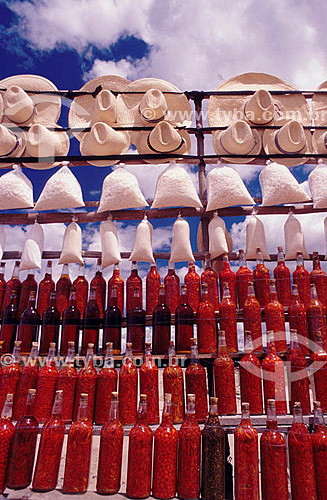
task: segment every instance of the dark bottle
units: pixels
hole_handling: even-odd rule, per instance
[[[165,285],[160,285],[158,303],[153,312],[152,321],[152,344],[153,348],[152,350],[154,355],[164,355],[168,353],[168,347],[170,339],[171,313],[166,303],[165,289]]]
[[[60,352],[61,355],[67,355],[68,351],[68,344],[70,341],[75,343],[76,353],[78,352],[79,341],[80,321],[80,312],[77,306],[76,292],[74,287],[72,287],[70,293],[69,302],[68,306],[63,313],[62,323],[63,321]]]
[[[41,318],[48,305],[51,291],[55,291],[55,283],[52,278],[52,261],[48,260],[45,275],[43,279],[39,284],[38,296],[37,305],[37,309]]]
[[[133,353],[137,354],[144,353],[145,341],[145,337],[146,315],[145,311],[142,309],[140,288],[134,288],[133,306],[127,313],[127,334],[128,342],[132,343]]]
[[[56,293],[51,291],[50,295],[49,304],[43,315],[42,320],[41,340],[40,345],[40,354],[45,356],[48,352],[51,341],[58,345],[59,332],[60,322],[60,315],[59,311],[56,306]]]
[[[98,349],[100,318],[100,313],[97,301],[96,293],[96,289],[91,286],[89,300],[86,307],[84,312],[83,323],[82,355],[85,355],[87,350],[88,344],[90,343],[94,344],[95,348],[95,353],[98,354]]]
[[[4,296],[5,290],[6,282],[4,278],[5,268],[5,262],[1,262],[0,265],[0,309],[2,312],[2,304]]]
[[[73,285],[75,287],[76,295],[76,300],[77,308],[82,318],[87,304],[89,284],[85,277],[85,263],[79,265],[79,273],[78,277],[74,280]]]
[[[96,293],[96,301],[99,309],[101,321],[103,319],[105,310],[106,290],[106,282],[102,275],[101,264],[101,257],[97,261],[96,273],[90,284],[90,287],[95,289]]]
[[[114,265],[113,273],[112,277],[109,279],[108,284],[108,306],[113,305],[111,304],[112,290],[113,286],[116,286],[117,292],[117,306],[123,316],[124,310],[124,281],[122,277],[120,275],[119,262]]]
[[[140,277],[138,275],[137,263],[138,262],[134,261],[132,263],[131,272],[130,276],[127,278],[126,283],[126,315],[127,315],[129,311],[133,306],[134,300],[133,302],[135,288],[138,288],[140,293],[140,298],[141,308],[142,306],[142,281]]]
[[[0,334],[0,340],[4,342],[2,348],[4,353],[12,352],[16,335],[16,331],[18,323],[18,318],[17,297],[16,293],[13,289],[11,296],[10,303],[5,308],[2,315],[2,324]]]
[[[158,302],[160,284],[161,280],[155,264],[151,264],[149,272],[146,278],[146,314],[151,315]]]
[[[216,353],[217,349],[216,331],[215,310],[214,306],[209,300],[208,287],[206,283],[202,283],[202,292],[201,301],[198,307],[196,312],[197,332],[197,336],[199,348],[199,353]]]
[[[3,313],[5,308],[10,304],[11,296],[11,291],[15,291],[17,299],[17,306],[19,303],[21,288],[21,282],[19,278],[19,270],[20,262],[16,260],[11,279],[7,282],[5,286],[5,290],[3,299],[1,312]]]
[[[170,262],[168,264],[168,270],[167,274],[164,279],[165,290],[166,294],[166,304],[171,312],[174,314],[179,304],[180,296],[180,281],[175,271],[175,264]]]
[[[69,269],[68,264],[64,264],[62,271],[61,276],[56,285],[56,306],[60,314],[60,319],[63,313],[68,306],[69,300],[70,291],[72,284],[69,275]]]
[[[31,291],[35,292],[35,296],[36,296],[37,290],[37,283],[34,276],[34,271],[29,270],[28,274],[25,280],[22,282],[21,289],[19,305],[19,317],[20,317],[27,307]]]
[[[192,307],[188,304],[188,290],[186,285],[182,285],[181,293],[180,298],[180,303],[175,312],[175,335],[176,351],[178,354],[185,353],[190,353],[191,338],[193,337],[193,311]]]
[[[121,335],[122,313],[118,306],[118,290],[115,284],[111,289],[111,294],[109,304],[105,313],[104,320],[104,324],[103,345],[106,345],[107,342],[113,342],[113,354],[120,354],[121,350]]]
[[[27,354],[31,351],[32,343],[38,340],[38,333],[40,322],[40,317],[38,312],[35,306],[36,300],[36,292],[31,290],[27,308],[23,312],[20,317],[17,335],[17,340],[22,341],[21,348],[21,354]]]

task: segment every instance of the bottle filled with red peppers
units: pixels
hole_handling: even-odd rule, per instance
[[[92,343],[88,344],[87,352],[85,357],[84,366],[79,372],[77,377],[74,410],[74,420],[78,419],[78,414],[80,406],[80,399],[82,394],[88,394],[87,405],[87,416],[91,423],[93,422],[94,409],[95,403],[96,386],[97,378],[97,372],[94,366],[94,353],[93,349],[94,347]]]
[[[140,379],[140,393],[147,395],[147,403],[148,423],[151,425],[155,425],[159,423],[159,387],[158,368],[152,356],[151,343],[147,342],[145,345],[145,353],[143,363],[139,371]]]
[[[248,296],[248,286],[250,282],[253,282],[253,277],[252,272],[247,266],[244,250],[240,248],[239,253],[239,268],[236,274],[236,284],[238,303],[240,309],[243,309],[244,304]]]
[[[185,372],[186,394],[195,394],[195,405],[196,417],[199,423],[205,422],[208,414],[207,387],[206,378],[206,372],[199,360],[199,356],[196,338],[191,338],[191,358],[190,363]]]
[[[218,352],[217,357],[214,362],[214,373],[215,393],[218,398],[218,402],[219,414],[223,415],[228,414],[236,414],[236,400],[235,383],[234,364],[228,352],[226,341],[225,332],[221,330],[218,336]]]
[[[138,372],[133,360],[132,344],[128,342],[126,344],[126,352],[122,361],[122,365],[119,371],[119,406],[120,420],[123,425],[134,425],[136,421],[137,415],[138,380]]]
[[[216,328],[215,309],[212,303],[209,302],[208,286],[205,282],[202,286],[202,290],[201,301],[197,309],[196,314],[197,333],[199,353],[216,353],[217,347],[216,332]]]
[[[172,423],[177,424],[183,422],[184,414],[184,385],[183,370],[179,365],[176,356],[174,342],[170,340],[168,350],[168,366],[164,369],[163,378],[164,394],[171,394],[172,400]]]
[[[314,401],[314,431],[311,435],[313,450],[314,465],[315,473],[317,496],[318,499],[325,499],[327,492],[327,429],[324,420],[322,409],[319,401]]]
[[[56,349],[56,343],[50,343],[49,350],[45,365],[38,372],[36,388],[35,409],[35,416],[40,423],[46,422],[50,416],[57,382],[58,372],[55,359]]]
[[[13,395],[8,393],[6,399],[1,415],[0,422],[0,495],[4,492],[6,485],[6,474],[8,463],[10,450],[15,428],[11,420],[12,415]]]
[[[26,363],[23,367],[21,373],[16,389],[15,399],[14,403],[13,412],[13,419],[16,421],[20,420],[23,416],[29,389],[35,389],[36,385],[39,368],[38,363],[38,346],[37,342],[33,342],[30,354]]]
[[[114,366],[113,347],[112,343],[108,342],[106,345],[106,351],[103,368],[100,371],[97,378],[95,412],[95,425],[102,425],[108,422],[111,403],[111,396],[113,392],[116,392],[118,375]]]
[[[245,331],[244,338],[245,336],[244,345],[244,354],[240,362],[240,379],[241,401],[249,403],[250,413],[253,414],[262,414],[263,410],[261,374],[261,365],[259,360],[253,351],[253,347],[251,335],[250,331]]]
[[[62,390],[63,392],[62,408],[61,417],[64,423],[71,423],[73,418],[74,402],[77,377],[77,372],[74,365],[75,345],[74,341],[68,341],[68,352],[65,361],[65,363],[60,370],[58,374],[56,386],[56,390]]]

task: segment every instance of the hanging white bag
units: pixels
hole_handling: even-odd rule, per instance
[[[139,261],[146,262],[155,263],[155,260],[153,256],[152,243],[153,228],[152,224],[148,221],[146,215],[143,220],[138,224],[136,231],[133,249],[131,254],[129,258],[130,261]]]
[[[310,198],[299,184],[294,176],[286,166],[268,160],[266,165],[260,173],[259,178],[262,194],[262,206],[270,206],[290,203],[297,203],[310,201]]]
[[[116,227],[112,220],[108,220],[101,223],[100,228],[101,245],[102,253],[102,260],[101,258],[102,265],[102,269],[121,261],[121,257],[118,243]]]
[[[320,208],[327,208],[327,165],[321,158],[318,162],[318,166],[309,174],[308,180],[309,186],[313,201],[313,208],[317,209]]]
[[[27,232],[23,250],[20,263],[20,271],[31,269],[41,269],[42,261],[42,254],[44,246],[44,232],[42,227],[39,223],[34,223],[31,228]]]
[[[66,228],[64,235],[62,249],[60,257],[58,264],[62,264],[77,263],[83,264],[82,251],[82,232],[80,226],[76,222],[72,222]]]
[[[33,207],[33,186],[31,182],[28,178],[22,171],[21,167],[17,165],[13,165],[13,169],[4,174],[0,178],[0,210],[31,208]]]
[[[246,227],[246,259],[256,259],[257,253],[257,248],[261,248],[262,255],[265,260],[270,260],[270,258],[267,247],[264,225],[260,219],[256,215],[250,216],[250,218]]]
[[[5,247],[6,241],[6,234],[5,230],[3,226],[0,226],[0,260],[2,259]]]
[[[226,226],[224,220],[217,215],[217,213],[214,213],[213,217],[209,223],[208,227],[209,237],[209,248],[210,258],[213,259],[223,254],[228,253],[229,249],[228,250],[228,245],[226,237]]]
[[[190,228],[188,222],[179,215],[177,219],[174,223],[172,233],[173,234],[170,261],[168,261],[172,263],[181,262],[187,261],[185,262],[195,261],[192,251],[190,240]]]
[[[304,258],[309,258],[309,256],[305,246],[304,237],[300,221],[291,213],[284,224],[285,251],[285,260],[296,260],[299,252],[303,255]]]

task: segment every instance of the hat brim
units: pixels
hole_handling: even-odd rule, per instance
[[[313,151],[317,154],[327,154],[327,148],[324,143],[323,138],[324,134],[325,136],[327,132],[327,130],[315,130],[312,137]]]
[[[244,106],[251,96],[247,95],[235,95],[231,96],[210,96],[208,104],[208,123],[210,127],[227,127],[237,120],[242,120],[246,121],[253,126],[244,114]],[[289,84],[275,76],[263,73],[245,73],[236,76],[224,82],[215,89],[217,91],[242,91],[249,90],[256,91],[262,89],[269,91],[276,90],[297,90],[294,86]],[[304,96],[300,94],[288,94],[283,95],[273,95],[275,114],[273,121],[271,123],[282,125],[291,119],[295,119],[304,125],[311,125],[311,118],[309,106]]]
[[[312,107],[312,113],[314,122],[316,126],[327,126],[327,93],[325,94],[314,94],[311,101]],[[322,82],[316,90],[319,91],[327,91],[327,81]]]
[[[222,156],[229,153],[223,148],[219,139],[223,131],[218,131],[214,133],[213,138],[213,147],[216,153],[220,157],[225,161],[232,163],[248,163],[256,159],[252,155],[256,155],[260,154],[262,147],[262,142],[261,135],[258,130],[252,128],[252,132],[254,136],[255,141],[255,145],[253,151],[251,151],[251,155],[237,158],[231,158]],[[236,152],[232,152],[232,151],[228,154],[239,154]]]
[[[184,130],[179,130],[180,135],[184,140],[184,142],[179,149],[171,153],[177,156],[171,157],[171,158],[155,160],[154,159],[144,160],[148,163],[159,164],[167,163],[175,159],[181,158],[184,154],[185,155],[189,154],[191,147],[191,140],[189,134]],[[139,154],[150,154],[155,155],[156,153],[149,147],[148,143],[148,139],[150,132],[144,131],[138,133],[136,144],[137,149]],[[168,151],[167,154],[171,154]]]
[[[263,137],[263,147],[265,152],[268,156],[271,154],[282,154],[280,150],[276,146],[274,138],[275,136],[276,130],[265,130]],[[292,158],[292,155],[288,156],[285,153],[285,157],[273,158],[272,161],[275,161],[280,164],[290,167],[304,164],[307,160],[307,158]],[[307,129],[305,129],[306,143],[305,151],[301,151],[301,153],[306,154],[312,154],[312,139],[311,132]]]
[[[18,145],[13,154],[9,155],[11,156],[15,156],[13,157],[18,158],[22,156],[25,150],[26,144],[26,134],[24,131],[20,130],[13,130],[15,131],[11,131],[17,136],[19,143],[18,141]],[[18,163],[15,161],[10,162],[12,163],[0,163],[0,168],[3,168],[11,166],[15,163]],[[6,128],[10,129],[10,126]]]
[[[68,154],[70,146],[70,140],[68,134],[64,131],[54,131],[55,134],[59,134],[60,141],[57,145],[56,150],[54,156],[65,156]],[[50,169],[55,167],[61,165],[61,162],[45,163],[46,162],[26,163],[24,161],[23,165],[28,168],[36,170],[41,170]],[[51,127],[62,128],[57,124],[47,124],[47,127]]]
[[[94,166],[100,167],[104,167],[114,165],[120,162],[119,158],[118,160],[93,160],[91,161],[87,160],[87,163]],[[130,144],[130,138],[128,133],[126,132],[120,132],[126,136],[126,144],[124,148],[118,153],[115,154],[127,154],[129,150]],[[84,133],[84,137],[82,139],[80,143],[80,149],[81,155],[90,155],[89,151],[88,153],[84,151],[84,146],[85,142],[87,139],[87,134],[89,133]],[[107,154],[114,154],[109,152],[108,152]],[[105,154],[107,153],[102,153]]]

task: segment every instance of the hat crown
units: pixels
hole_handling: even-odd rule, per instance
[[[168,108],[166,100],[164,94],[158,89],[149,89],[144,95],[140,101],[139,110],[142,117],[147,121],[156,121],[164,119],[166,113]]]
[[[57,132],[48,130],[44,125],[40,124],[33,124],[30,128],[27,134],[27,140],[26,149],[28,153],[32,156],[50,156],[55,155],[56,151],[56,147],[60,140]]]
[[[120,154],[126,147],[128,140],[125,133],[115,130],[107,124],[102,122],[98,122],[92,126],[91,131],[84,137],[82,149],[83,149],[82,153],[86,155],[91,154],[97,155],[106,154]]]
[[[117,120],[117,101],[115,96],[110,90],[104,89],[96,97],[94,107],[92,114],[92,118],[91,123],[94,124],[98,122],[111,123],[115,123]]]
[[[292,120],[280,128],[276,134],[275,138],[277,143],[281,150],[286,151],[291,153],[295,153],[301,151],[305,147],[306,143],[306,138],[304,130],[302,125],[298,121]]]
[[[253,148],[255,144],[255,140],[250,126],[244,121],[239,120],[231,124],[226,130],[221,133],[220,140],[223,147],[226,151],[232,154],[248,154]]]
[[[29,95],[20,87],[15,85],[11,85],[13,86],[8,87],[4,94],[4,101],[5,113],[8,118],[12,121],[16,123],[23,123],[30,119],[33,114],[34,110],[34,105],[33,101]]]
[[[154,150],[160,152],[164,153],[169,152],[173,152],[181,145],[182,139],[180,135],[176,129],[172,125],[167,122],[163,121],[156,125],[149,135],[149,143]]]
[[[5,155],[6,155],[12,151],[16,144],[17,140],[15,134],[11,132],[8,128],[3,125],[0,125],[0,156]]]
[[[251,122],[260,125],[268,123],[274,118],[274,103],[270,92],[265,89],[259,89],[252,95],[246,103],[244,107],[244,113],[247,119]]]

